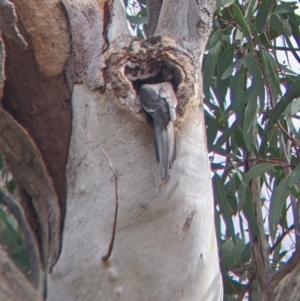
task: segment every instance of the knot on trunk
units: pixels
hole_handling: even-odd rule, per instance
[[[154,84],[164,82],[168,82],[172,85],[178,101],[177,112],[180,121],[184,116],[189,106],[198,104],[198,75],[197,63],[187,51],[179,47],[174,40],[166,37],[153,37],[149,39],[142,41],[134,39],[129,46],[124,48],[117,53],[114,53],[108,58],[104,72],[106,87],[113,90],[121,105],[124,105],[132,112],[139,115],[142,111],[142,107],[139,98],[139,93],[140,89],[143,84]]]

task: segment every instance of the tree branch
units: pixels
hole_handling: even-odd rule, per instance
[[[257,278],[262,289],[266,286],[269,280],[271,273],[271,269],[269,259],[269,249],[268,244],[265,233],[264,226],[264,222],[262,216],[261,188],[260,187],[260,177],[254,177],[250,182],[249,186],[251,197],[251,201],[256,219],[259,231],[259,236],[257,236],[252,233],[250,234],[251,246],[251,255],[253,263]],[[255,122],[252,129],[252,141],[256,146],[257,128]],[[252,152],[250,152],[250,159],[256,158],[255,154]],[[249,168],[251,168],[254,164],[249,161]]]
[[[148,27],[148,37],[150,37],[154,35],[157,25],[159,18],[163,0],[148,0],[146,1],[147,5],[147,9]]]

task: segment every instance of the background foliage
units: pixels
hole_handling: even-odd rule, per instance
[[[249,185],[254,177],[260,176],[260,195],[262,216],[269,249],[270,266],[275,271],[286,261],[295,249],[298,240],[296,233],[298,229],[299,211],[299,134],[298,112],[300,107],[300,76],[298,76],[300,59],[296,51],[300,48],[300,35],[299,30],[300,18],[295,12],[298,2],[270,1],[252,1],[225,1],[219,2],[216,10],[211,37],[208,45],[203,67],[204,79],[205,110],[208,147],[211,157],[211,168],[214,173],[213,184],[216,213],[217,234],[219,242],[225,292],[225,300],[255,300],[259,288],[250,255],[251,241],[249,234],[259,236],[258,217],[253,208],[252,196]],[[225,227],[221,226],[224,221]],[[281,59],[284,55],[285,61]]]

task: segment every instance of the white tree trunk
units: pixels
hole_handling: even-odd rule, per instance
[[[113,300],[118,299],[125,300],[220,300],[222,287],[218,264],[218,258],[214,227],[212,194],[210,186],[210,175],[204,138],[202,114],[198,108],[191,109],[180,131],[180,136],[177,142],[177,157],[170,173],[170,180],[164,188],[159,189],[159,166],[156,162],[152,134],[144,124],[138,123],[117,108],[110,93],[102,97],[83,84],[74,86],[72,101],[73,114],[72,131],[68,169],[67,211],[64,229],[62,254],[49,279],[49,300]],[[113,175],[109,167],[108,159],[117,172],[119,205],[116,236],[111,257],[107,263],[101,262],[101,257],[106,254],[111,237],[115,206],[115,187],[113,181]]]

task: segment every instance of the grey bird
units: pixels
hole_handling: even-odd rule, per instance
[[[171,84],[167,82],[156,84],[145,84],[141,86],[140,93],[140,99],[144,109],[152,118],[154,122],[155,148],[157,161],[160,163],[161,178],[165,183],[169,178],[168,170],[171,168],[172,164],[176,157],[176,144],[173,124],[176,120],[176,112],[177,100]]]

